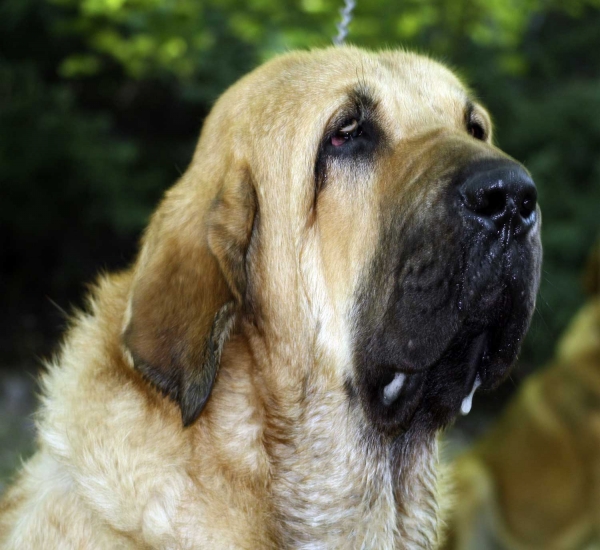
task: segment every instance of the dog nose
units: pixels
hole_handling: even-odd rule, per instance
[[[505,236],[518,236],[524,234],[535,224],[536,218],[537,192],[534,182],[526,171],[517,163],[505,160],[491,164],[484,164],[471,169],[460,186],[459,191],[462,200],[463,212],[468,218],[474,218],[490,231],[501,233],[508,232]]]

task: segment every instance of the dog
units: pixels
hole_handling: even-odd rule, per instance
[[[599,542],[598,521],[600,514],[600,360],[600,241],[591,256],[585,278],[589,299],[576,315],[558,344],[553,362],[526,381],[503,415],[487,435],[457,460],[453,468],[457,505],[448,519],[450,530],[445,548],[459,550],[514,549],[541,550],[572,550],[597,547]]]
[[[43,397],[38,418],[39,450],[27,464],[0,506],[2,548],[189,548],[226,549],[299,548],[430,549],[438,540],[437,432],[470,406],[473,390],[496,387],[514,361],[534,308],[541,264],[540,217],[535,185],[525,168],[493,146],[489,114],[450,70],[428,58],[400,51],[372,53],[348,46],[279,56],[243,78],[222,95],[207,118],[189,168],[166,196],[149,223],[136,263],[130,271],[99,278],[87,311],[75,317],[59,355],[43,377]]]

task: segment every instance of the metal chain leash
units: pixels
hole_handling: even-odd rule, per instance
[[[337,25],[338,32],[337,36],[333,40],[334,45],[337,46],[343,45],[347,36],[349,32],[349,26],[352,20],[352,12],[356,5],[356,0],[345,0],[344,8],[341,9],[340,12],[342,19]]]

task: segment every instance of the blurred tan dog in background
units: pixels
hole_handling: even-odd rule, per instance
[[[586,275],[586,288],[590,295],[589,301],[578,313],[558,345],[555,358],[551,365],[528,379],[491,433],[455,462],[456,500],[450,520],[451,533],[446,548],[457,550],[519,549],[536,550],[575,550],[600,548],[600,242],[592,255]]]
[[[500,382],[515,359],[534,308],[541,258],[536,188],[524,168],[491,145],[490,117],[449,69],[427,58],[402,52],[370,53],[346,47],[280,56],[244,78],[222,96],[207,119],[191,165],[152,218],[135,266],[125,273],[103,277],[91,295],[89,311],[76,316],[59,356],[44,375],[42,407],[38,417],[39,448],[0,505],[0,546],[4,549],[130,548],[215,549],[303,548],[430,549],[438,538],[436,432],[469,406],[475,388],[490,389]]]

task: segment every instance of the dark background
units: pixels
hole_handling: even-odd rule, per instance
[[[82,305],[86,286],[100,271],[125,268],[133,261],[140,234],[162,193],[179,177],[189,162],[203,120],[215,98],[238,77],[272,55],[291,48],[329,45],[338,18],[339,0],[205,0],[0,0],[0,377],[0,413],[0,479],[14,466],[17,454],[30,449],[33,375],[56,348],[69,311]],[[476,404],[474,415],[460,426],[467,432],[480,430],[481,421],[497,411],[526,375],[549,359],[558,335],[584,298],[579,281],[585,258],[600,229],[600,8],[597,1],[457,0],[360,0],[350,34],[351,43],[374,48],[403,47],[429,53],[458,70],[494,115],[497,144],[528,167],[537,182],[543,213],[544,270],[538,306],[517,370],[499,393]]]

